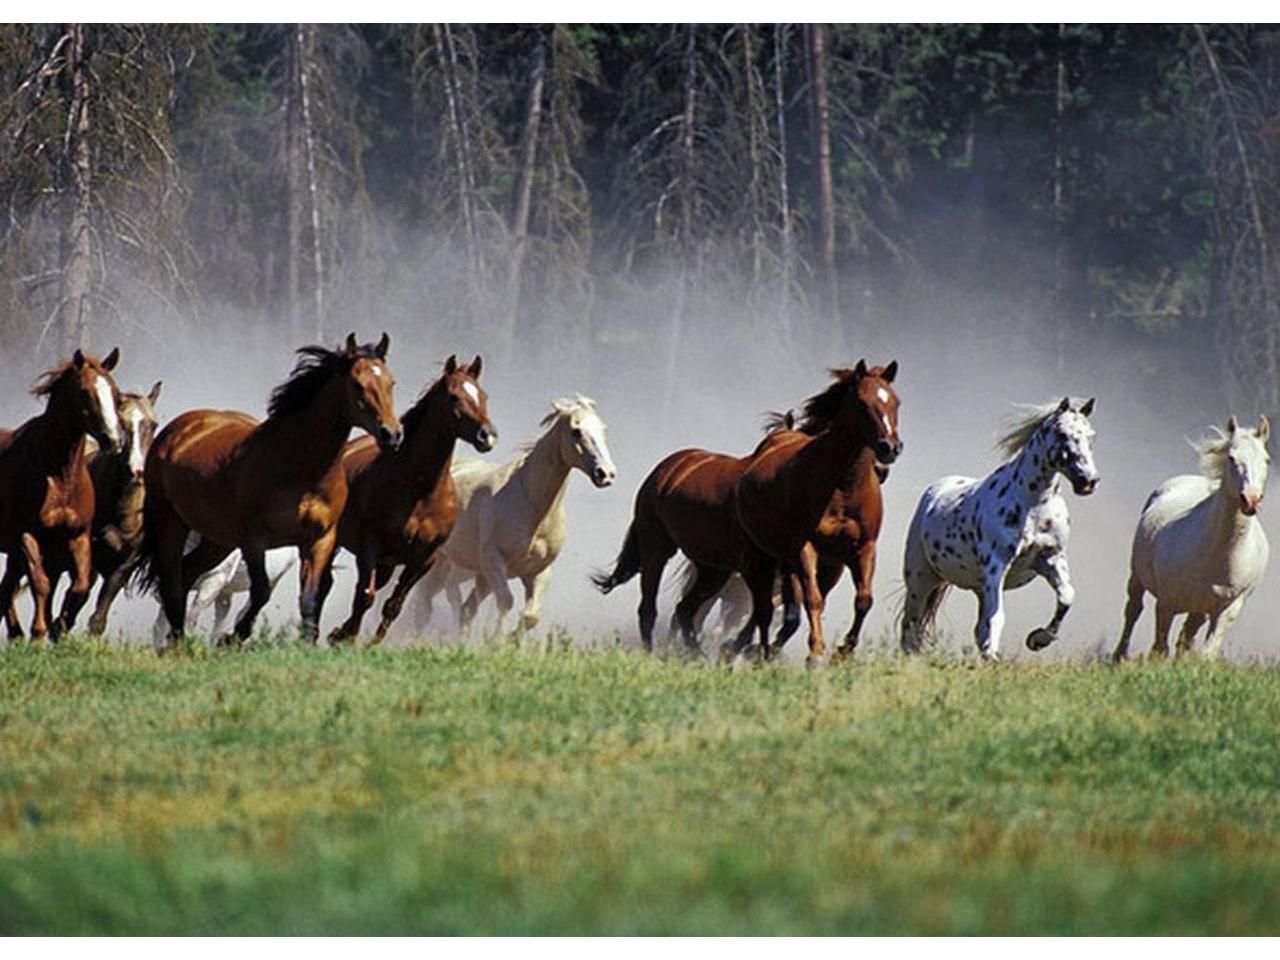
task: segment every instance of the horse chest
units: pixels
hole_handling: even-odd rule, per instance
[[[46,492],[39,513],[41,525],[49,529],[81,530],[88,526],[91,520],[93,501],[86,496],[82,486],[74,481],[66,481],[52,477],[47,479]]]

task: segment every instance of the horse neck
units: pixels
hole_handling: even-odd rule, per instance
[[[800,480],[800,489],[805,491],[811,506],[825,508],[834,492],[857,481],[853,469],[864,452],[870,453],[869,445],[861,438],[851,438],[835,424],[817,434],[808,444],[802,447],[791,462],[796,475]]]
[[[537,516],[541,518],[553,509],[563,497],[571,468],[560,455],[560,431],[563,427],[563,421],[557,420],[535,443],[523,461],[513,473],[513,477],[518,478],[526,497]]]
[[[449,470],[457,439],[457,435],[450,422],[449,413],[435,397],[427,401],[429,405],[421,421],[417,424],[412,437],[406,437],[401,455],[408,471],[414,479],[415,492],[428,493]]]
[[[1231,491],[1224,479],[1211,496],[1212,508],[1210,512],[1211,542],[1226,548],[1242,539],[1249,531],[1254,523],[1258,522],[1256,516],[1247,516],[1239,508],[1240,502],[1238,496]]]
[[[1041,434],[1037,432],[1015,457],[1000,467],[992,476],[992,486],[1002,492],[1007,484],[1023,508],[1029,508],[1048,499],[1057,492],[1056,469],[1050,465]]]
[[[123,449],[114,453],[99,452],[89,466],[94,479],[99,507],[94,519],[123,527],[131,521],[140,527],[145,487],[141,478],[134,478],[129,467],[127,454]]]
[[[303,474],[322,472],[338,460],[352,427],[342,408],[342,379],[334,377],[321,389],[313,402],[300,411],[268,420],[264,427],[274,432],[274,436],[280,444],[282,457]]]
[[[66,474],[84,465],[86,431],[75,415],[55,396],[51,396],[45,412],[39,416],[41,438],[37,446],[44,467],[49,474]]]

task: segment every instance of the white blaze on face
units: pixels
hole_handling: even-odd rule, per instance
[[[580,419],[579,427],[590,451],[595,457],[597,465],[611,471],[615,469],[605,436],[605,428],[603,422],[595,415],[584,414]]]
[[[877,396],[882,403],[888,403],[890,399],[888,391],[883,387],[877,389]]]
[[[98,376],[95,380],[94,388],[105,433],[112,443],[119,445],[120,441],[119,421],[115,404],[110,385],[104,377]]]
[[[142,447],[142,428],[145,418],[143,411],[135,407],[131,412],[129,425],[130,437],[129,466],[134,475],[139,475],[143,472],[145,457]]]
[[[383,376],[383,370],[379,364],[375,363],[371,365],[371,369],[374,376],[379,378]]]
[[[470,381],[463,381],[462,385],[462,389],[469,399],[477,406],[480,404],[480,396],[479,391],[475,384]]]

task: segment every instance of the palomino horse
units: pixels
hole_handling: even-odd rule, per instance
[[[201,615],[211,605],[214,609],[214,618],[210,631],[210,636],[219,637],[223,625],[230,613],[236,594],[248,594],[251,588],[248,569],[239,550],[234,550],[221,562],[198,578],[193,585],[193,595],[188,604],[185,630],[189,634],[196,633]],[[282,578],[297,565],[297,551],[287,546],[267,550],[264,555],[266,573],[272,594]],[[164,645],[168,630],[167,622],[163,609],[159,607],[153,627],[153,640],[157,647]],[[199,541],[194,535],[188,543],[188,554]],[[339,564],[335,560],[329,569],[339,569]]]
[[[891,386],[898,369],[896,362],[870,369],[861,359],[854,368],[834,370],[835,383],[806,402],[801,430],[777,432],[741,474],[734,493],[734,514],[752,546],[742,573],[752,594],[752,617],[728,650],[741,653],[757,630],[762,655],[769,656],[768,628],[773,612],[773,587],[775,571],[791,578],[792,598],[799,592],[809,620],[809,664],[819,663],[826,652],[821,620],[826,594],[818,573],[823,547],[834,575],[824,583],[828,592],[840,571],[831,561],[850,566],[857,589],[855,622],[840,653],[850,654],[870,605],[876,541],[883,515],[876,463],[891,464],[903,450],[897,427],[899,401]],[[785,630],[774,649],[788,638]]]
[[[976,645],[984,658],[998,659],[1004,618],[1003,591],[1023,586],[1039,575],[1055,590],[1057,605],[1050,623],[1027,636],[1027,647],[1037,651],[1052,643],[1074,597],[1065,550],[1069,533],[1068,510],[1060,489],[1059,474],[1066,477],[1078,496],[1091,494],[1100,480],[1091,449],[1095,432],[1088,419],[1095,407],[1092,398],[1074,410],[1068,397],[1058,403],[1036,408],[1010,428],[999,444],[1009,460],[982,479],[957,476],[943,477],[925,490],[912,519],[904,554],[905,603],[901,626],[901,642],[904,653],[919,651],[923,630],[932,621],[949,584],[974,592],[979,600],[979,615],[975,630]]]
[[[95,489],[96,507],[93,528],[93,573],[103,578],[89,625],[91,634],[100,635],[105,632],[111,607],[137,562],[142,540],[143,505],[145,494],[143,475],[146,456],[153,440],[158,422],[154,407],[160,393],[161,383],[157,381],[148,394],[125,392],[120,395],[119,414],[123,437],[123,447],[115,452],[99,451],[91,457],[89,468]]]
[[[140,571],[146,581],[158,586],[172,637],[184,631],[187,594],[198,577],[239,547],[251,577],[250,601],[236,623],[235,634],[242,640],[249,637],[257,614],[269,599],[271,590],[264,559],[266,549],[290,544],[300,548],[300,611],[304,635],[316,639],[322,603],[320,587],[336,546],[337,524],[347,501],[348,487],[340,456],[352,426],[371,432],[380,447],[394,449],[400,443],[401,427],[393,406],[393,379],[385,361],[390,338],[384,333],[378,345],[358,345],[352,333],[342,349],[305,346],[290,378],[272,392],[265,422],[234,411],[194,410],[178,416],[161,431],[146,459],[144,533]],[[194,550],[184,556],[188,535],[194,531],[202,538]]]
[[[0,435],[0,551],[9,556],[0,586],[0,609],[5,612],[10,639],[22,636],[12,598],[24,574],[30,581],[34,605],[31,635],[35,640],[50,632],[55,639],[71,628],[88,595],[92,573],[91,531],[95,512],[95,495],[87,464],[86,435],[91,435],[109,452],[119,447],[118,389],[110,374],[119,360],[119,351],[115,348],[101,362],[77,349],[71,360],[45,374],[32,393],[47,398],[46,410],[17,429]],[[52,590],[62,572],[70,570],[73,579],[61,614],[50,627],[47,619]]]
[[[451,471],[456,440],[463,439],[483,454],[493,448],[497,435],[487,415],[487,396],[477,383],[483,364],[479,355],[465,368],[451,355],[444,365],[444,372],[402,418],[405,440],[398,450],[377,452],[367,437],[350,442],[344,450],[343,459],[351,493],[339,525],[338,544],[356,556],[357,578],[350,618],[330,634],[330,643],[355,639],[364,615],[399,563],[404,565],[391,596],[384,605],[374,643],[380,643],[399,614],[409,590],[430,570],[455,526],[459,501]],[[326,577],[326,592],[333,577]]]
[[[519,627],[524,631],[535,629],[550,578],[550,569],[563,547],[567,528],[563,500],[571,470],[583,472],[598,489],[612,485],[617,474],[607,443],[607,428],[591,399],[579,395],[573,400],[557,400],[540,425],[547,428],[543,435],[512,461],[499,465],[472,460],[456,463],[452,470],[459,501],[459,514],[453,534],[444,547],[442,561],[429,574],[421,587],[418,623],[423,628],[430,620],[432,600],[437,592],[474,576],[474,587],[458,612],[460,625],[466,630],[487,594],[494,593],[499,612],[498,631],[504,633],[506,618],[515,602],[507,579],[520,578],[526,596]]]
[[[1196,444],[1204,475],[1181,475],[1165,481],[1148,498],[1135,531],[1122,635],[1113,656],[1118,661],[1127,657],[1131,635],[1142,610],[1145,591],[1157,598],[1153,655],[1168,656],[1168,634],[1174,615],[1186,614],[1177,647],[1179,655],[1191,650],[1197,630],[1208,620],[1209,625],[1204,654],[1209,657],[1218,656],[1225,637],[1263,573],[1269,557],[1269,544],[1256,514],[1263,497],[1269,460],[1265,445],[1269,435],[1269,422],[1263,416],[1256,430],[1241,428],[1234,416],[1229,419],[1226,432]]]

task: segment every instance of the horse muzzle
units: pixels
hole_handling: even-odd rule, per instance
[[[606,488],[612,485],[616,477],[616,469],[597,465],[590,473],[590,477],[594,485],[598,488]]]
[[[482,426],[476,432],[475,438],[471,441],[476,450],[482,453],[490,452],[496,444],[497,436],[497,432],[491,428]]]
[[[1242,493],[1240,497],[1241,503],[1241,511],[1244,515],[1252,517],[1256,515],[1260,507],[1263,498],[1261,494]]]
[[[882,439],[875,441],[874,450],[877,460],[883,464],[892,464],[902,452],[903,444],[900,440],[893,440]]]
[[[399,448],[403,437],[403,431],[398,425],[394,428],[383,425],[379,425],[374,433],[375,440],[380,450],[389,451],[394,451]]]
[[[1100,482],[1098,478],[1082,478],[1078,479],[1072,478],[1072,486],[1075,494],[1079,496],[1087,496],[1093,493]]]

